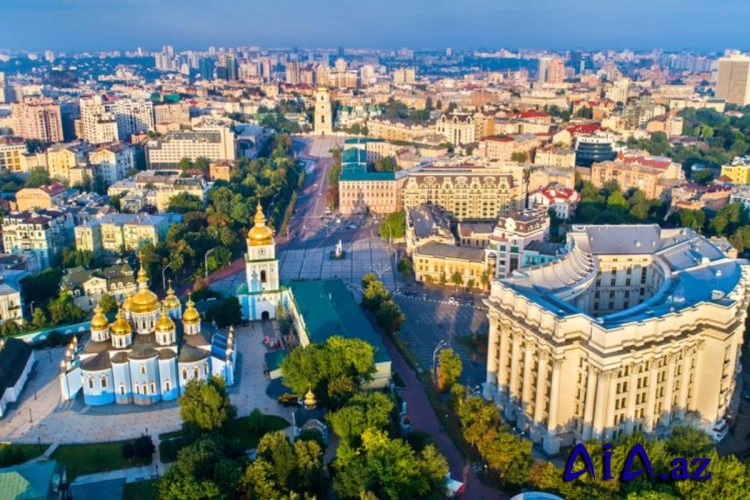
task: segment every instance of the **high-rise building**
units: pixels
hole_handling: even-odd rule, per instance
[[[113,114],[109,113],[105,108],[101,95],[80,97],[81,127],[80,126],[81,138],[92,144],[100,144],[104,143],[115,142],[119,140],[117,122]]]
[[[158,139],[148,142],[145,149],[148,165],[152,168],[175,168],[183,158],[189,158],[192,162],[201,157],[214,161],[223,160],[232,161],[236,160],[235,139],[234,134],[230,128],[221,126],[209,126],[195,127],[192,131],[171,132]]]
[[[225,55],[225,65],[227,69],[227,80],[234,81],[238,80],[238,62],[236,57],[232,55]]]
[[[12,102],[10,89],[7,84],[4,72],[0,72],[0,103]]]
[[[300,63],[297,61],[289,61],[286,65],[286,83],[289,84],[296,85],[300,83]]]
[[[732,104],[743,106],[750,104],[750,57],[738,55],[733,55],[719,59],[718,66],[718,74],[715,94],[717,98],[723,99]]]
[[[118,136],[123,139],[127,139],[132,135],[138,133],[146,132],[154,130],[154,114],[152,101],[143,99],[139,100],[125,99],[120,99],[107,106],[113,115],[117,124]]]
[[[414,84],[416,81],[416,72],[415,68],[411,67],[409,68],[401,68],[394,70],[393,79],[393,84]]]
[[[209,58],[201,58],[199,62],[199,74],[201,78],[206,81],[212,81],[214,78],[214,63],[213,59]]]
[[[338,58],[335,63],[335,71],[338,72],[345,72],[347,69],[347,64],[346,60],[342,58]]]
[[[564,64],[560,58],[552,57],[539,57],[538,81],[543,83],[554,84],[558,84],[563,83],[565,77]]]
[[[315,99],[314,130],[316,134],[324,135],[332,133],[333,120],[329,89],[327,87],[319,86],[316,92]]]
[[[26,139],[36,139],[45,142],[63,142],[63,130],[60,105],[48,98],[25,99],[20,103],[11,103],[11,111],[14,125],[13,129],[15,134]]]
[[[585,62],[583,58],[583,53],[580,51],[574,51],[570,53],[570,60],[569,58],[570,65],[574,70],[576,75],[579,75],[583,73],[585,69]]]

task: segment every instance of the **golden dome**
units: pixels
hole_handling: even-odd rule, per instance
[[[313,408],[316,406],[316,402],[314,394],[310,388],[306,394],[305,393],[304,404],[306,408]]]
[[[160,316],[157,321],[155,328],[157,332],[172,332],[175,328],[175,324],[171,317],[168,315],[166,306],[163,303],[162,310]]]
[[[182,316],[182,320],[184,324],[196,324],[200,323],[201,319],[199,312],[195,309],[193,301],[189,298],[187,303],[187,307]]]
[[[159,307],[158,299],[157,295],[148,289],[148,277],[143,264],[143,258],[140,254],[140,264],[141,264],[137,279],[138,285],[138,291],[130,297],[130,312],[135,313],[152,313],[158,311]]]
[[[128,321],[124,317],[121,310],[119,310],[115,321],[111,326],[111,335],[130,335],[132,332],[132,327]]]
[[[248,237],[249,245],[253,246],[268,245],[273,245],[273,232],[265,223],[266,219],[263,213],[261,205],[259,201],[256,210],[256,214],[254,219],[255,225],[248,233]]]
[[[167,297],[164,299],[163,304],[168,309],[179,309],[181,306],[179,299],[176,295],[171,285],[171,280],[169,280],[169,288],[167,292]]]
[[[94,315],[91,321],[91,330],[104,330],[108,328],[109,324],[108,320],[104,314],[102,309],[98,303],[94,311]]]

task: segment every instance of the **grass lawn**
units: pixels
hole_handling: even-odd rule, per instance
[[[67,469],[67,476],[72,482],[77,476],[89,474],[152,464],[152,457],[145,461],[137,459],[125,460],[122,455],[122,447],[127,441],[114,442],[64,445],[59,446],[52,454],[52,458],[64,464]]]
[[[262,435],[257,435],[250,431],[250,426],[248,421],[249,417],[244,417],[230,421],[227,425],[225,433],[229,439],[240,447],[245,450],[257,447],[259,441]],[[285,429],[291,424],[283,418],[273,415],[263,415],[263,423],[264,433],[272,432]]]
[[[125,484],[123,494],[123,500],[154,500],[157,498],[159,482],[156,478],[151,480],[146,480]]]
[[[30,460],[41,456],[44,452],[50,445],[42,443],[40,448],[39,444],[31,444],[9,443],[0,443],[0,450],[10,446],[23,452],[25,460]]]

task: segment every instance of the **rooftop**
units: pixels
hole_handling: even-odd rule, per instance
[[[435,257],[469,261],[472,262],[484,262],[485,256],[485,250],[481,248],[467,247],[459,247],[451,245],[433,242],[429,242],[415,249],[415,254],[424,255]]]

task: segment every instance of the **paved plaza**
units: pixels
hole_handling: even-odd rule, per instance
[[[138,437],[147,429],[152,436],[179,429],[181,424],[177,402],[161,402],[149,407],[141,407],[133,405],[110,405],[98,407],[85,406],[80,396],[74,401],[61,403],[58,375],[60,362],[64,355],[64,348],[37,351],[37,360],[32,377],[26,385],[20,403],[9,410],[5,417],[0,420],[0,441],[31,443],[70,443],[112,441]],[[259,408],[263,413],[281,416],[291,422],[291,409],[280,406],[264,392],[269,382],[262,373],[265,349],[262,342],[263,330],[258,322],[249,326],[234,329],[238,349],[237,382],[229,391],[232,402],[238,409],[238,416],[246,416],[255,408]]]
[[[472,359],[468,351],[456,340],[456,336],[467,336],[476,333],[486,333],[489,328],[486,309],[483,305],[450,305],[444,299],[430,295],[426,298],[405,297],[397,293],[394,298],[405,314],[406,320],[402,327],[400,335],[417,358],[425,372],[432,368],[433,351],[442,339],[462,358],[463,368],[461,382],[469,387],[475,387],[486,380],[485,360]]]
[[[349,285],[357,286],[365,274],[373,272],[379,276],[386,286],[391,290],[395,288],[395,271],[392,264],[393,252],[380,238],[366,238],[343,244],[345,255],[342,260],[331,259],[330,255],[335,249],[335,245],[303,249],[279,251],[280,271],[281,281],[288,280],[305,279],[309,280],[339,278]],[[210,288],[228,295],[234,295],[238,287],[245,283],[245,274],[244,270],[212,283]]]
[[[305,153],[305,156],[317,158],[328,158],[332,157],[332,150],[335,148],[343,148],[344,142],[346,138],[342,136],[319,136],[310,138],[309,145]]]

